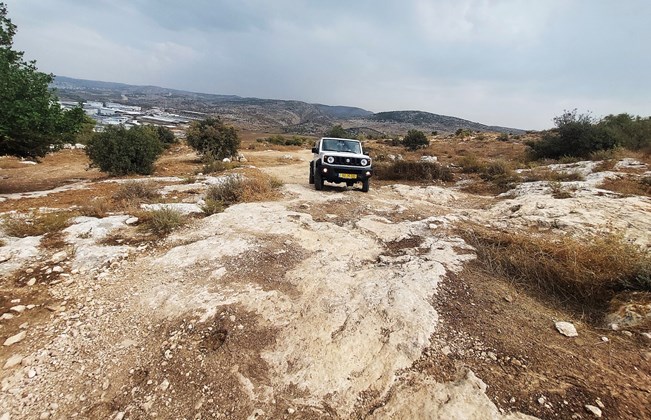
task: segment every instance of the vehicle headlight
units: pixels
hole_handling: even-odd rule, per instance
[[[360,163],[361,163],[362,166],[367,166],[369,162],[368,161],[367,159],[361,159]]]
[[[326,157],[326,162],[330,164],[333,164],[334,162],[334,158],[333,156],[330,156]]]

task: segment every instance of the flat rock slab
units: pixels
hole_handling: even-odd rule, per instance
[[[26,336],[26,331],[21,331],[21,332],[17,334],[6,339],[4,343],[2,344],[5,346],[10,346],[19,342],[23,340]]]

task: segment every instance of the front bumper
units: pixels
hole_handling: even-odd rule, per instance
[[[322,164],[316,169],[325,181],[332,182],[362,182],[372,177],[373,173],[372,167],[356,167]]]

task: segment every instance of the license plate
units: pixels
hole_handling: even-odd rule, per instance
[[[340,173],[339,176],[340,178],[347,179],[357,179],[357,175],[355,174]]]

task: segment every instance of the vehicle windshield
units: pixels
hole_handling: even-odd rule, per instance
[[[339,139],[323,139],[322,151],[346,152],[350,153],[361,154],[361,147],[359,142],[355,141]]]

